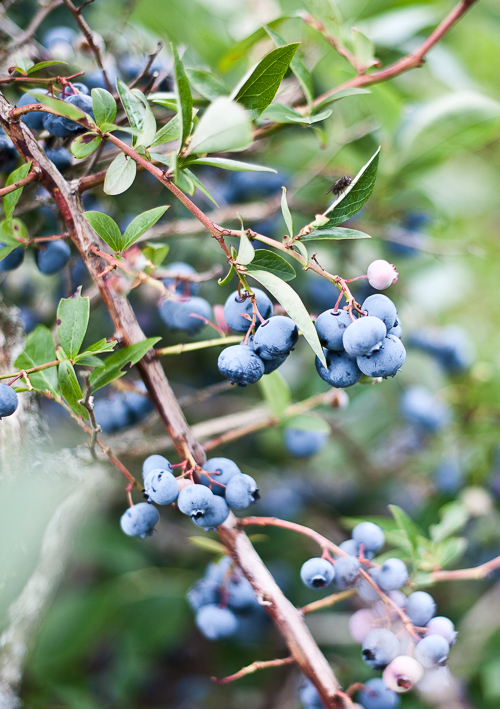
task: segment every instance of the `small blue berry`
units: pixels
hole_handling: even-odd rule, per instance
[[[153,502],[160,505],[167,505],[173,503],[177,498],[179,494],[179,490],[178,483],[174,475],[168,469],[155,469],[148,474],[145,483],[145,495]]]
[[[251,476],[245,474],[233,475],[227,484],[225,496],[227,502],[233,509],[245,509],[257,501],[260,497],[258,488],[256,482]]]
[[[298,339],[298,328],[291,318],[284,316],[272,316],[259,327],[254,336],[254,345],[255,351],[263,360],[271,360],[288,354],[292,350]]]
[[[302,582],[307,586],[314,589],[323,588],[327,586],[333,581],[335,574],[334,566],[326,559],[318,557],[313,557],[305,562],[301,568],[300,574]]]
[[[257,382],[264,374],[264,364],[261,358],[247,345],[233,345],[224,349],[220,354],[218,360],[218,364],[219,372],[233,384],[237,384],[243,386]]]
[[[347,353],[353,356],[359,356],[369,354],[379,348],[387,333],[387,329],[383,321],[376,317],[369,316],[359,318],[353,322],[345,329],[343,337],[343,345]]]
[[[12,415],[16,410],[18,406],[18,396],[16,391],[12,387],[0,382],[0,419],[3,417]]]
[[[241,297],[237,290],[229,295],[224,306],[224,318],[229,328],[238,332],[247,332],[251,323],[253,312],[252,300],[248,297]],[[262,318],[267,319],[272,316],[273,306],[271,301],[265,292],[257,288],[252,289],[256,299],[256,306]],[[259,327],[260,323],[260,319],[256,317],[255,327]]]
[[[140,503],[128,508],[121,518],[120,523],[123,532],[129,536],[139,536],[142,538],[152,535],[155,527],[159,520],[159,513],[155,506],[146,503]]]
[[[218,457],[207,460],[203,467],[203,470],[212,474],[211,476],[201,475],[200,480],[202,484],[210,488],[215,495],[225,497],[225,487],[229,481],[234,475],[241,474],[241,470],[232,460],[222,457]]]

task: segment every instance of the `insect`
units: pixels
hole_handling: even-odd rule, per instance
[[[339,179],[327,190],[326,194],[331,193],[335,195],[339,195],[342,192],[351,184],[352,180],[351,176],[345,175]]]

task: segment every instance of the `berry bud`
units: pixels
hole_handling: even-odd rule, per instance
[[[387,288],[398,280],[398,275],[395,266],[382,259],[377,259],[369,265],[367,270],[368,280],[372,287],[378,290],[383,290]]]

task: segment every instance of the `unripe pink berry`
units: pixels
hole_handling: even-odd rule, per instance
[[[367,270],[368,281],[372,287],[378,290],[383,290],[387,288],[398,280],[398,275],[395,266],[382,259],[379,259],[372,262],[369,266]]]
[[[440,635],[446,639],[450,645],[455,643],[457,634],[453,622],[446,617],[440,616],[436,616],[429,621],[427,625],[428,635]]]
[[[366,609],[361,609],[353,613],[349,620],[349,632],[354,641],[362,644],[368,634],[375,627],[373,624],[377,619],[376,613],[371,609],[364,608]]]
[[[192,485],[193,481],[188,478],[178,478],[177,481],[178,486],[180,491],[186,487]]]
[[[423,676],[423,669],[419,662],[410,656],[402,655],[395,658],[385,669],[383,675],[383,680],[388,688],[398,693],[408,692]]]

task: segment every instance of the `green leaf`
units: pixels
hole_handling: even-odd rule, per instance
[[[325,212],[324,214],[329,217],[329,222],[323,226],[325,230],[343,223],[352,217],[359,211],[369,198],[374,188],[377,173],[380,150],[380,146],[375,153],[363,167],[352,181],[348,188],[342,192]]]
[[[240,240],[238,252],[237,259],[238,264],[246,266],[251,263],[255,256],[255,250],[252,245],[245,231],[242,219],[240,215],[241,226],[240,235]]]
[[[234,264],[233,266],[231,263],[231,266],[227,274],[224,278],[219,278],[218,281],[218,285],[223,286],[229,284],[235,272]]]
[[[170,245],[165,243],[157,242],[147,242],[146,247],[142,251],[143,255],[155,266],[160,266],[164,261],[170,249]]]
[[[174,70],[175,86],[178,110],[178,113],[181,117],[181,132],[178,152],[180,153],[191,131],[193,102],[188,78],[182,62],[175,46],[171,44],[172,53],[174,58]]]
[[[155,147],[164,143],[180,139],[181,133],[181,124],[179,114],[176,114],[171,120],[156,133],[150,146],[151,147]]]
[[[286,195],[287,192],[286,187],[282,186],[281,208],[282,214],[290,237],[293,237],[294,233],[293,219],[288,206]]]
[[[172,111],[177,112],[178,108],[178,102],[177,104],[176,94],[171,92],[157,92],[153,94],[150,94],[148,98],[152,102],[162,106]]]
[[[248,272],[248,275],[252,277],[264,286],[276,299],[283,307],[294,321],[311,347],[322,363],[326,366],[326,362],[323,350],[319,341],[315,326],[313,324],[309,314],[297,293],[286,283],[274,274],[263,270]]]
[[[300,242],[306,242],[318,240],[333,240],[356,239],[366,239],[371,237],[365,233],[357,230],[339,227],[331,227],[333,228],[319,229],[308,234],[300,236]],[[297,241],[293,244],[296,245]]]
[[[67,358],[72,360],[77,356],[87,330],[89,320],[90,310],[89,297],[81,297],[81,287],[69,298],[60,300],[57,310],[57,333],[60,344]]]
[[[440,567],[445,567],[462,557],[466,550],[469,542],[463,537],[451,537],[440,543],[435,549],[434,554],[435,560]]]
[[[211,157],[203,157],[190,160],[188,164],[191,166],[200,165],[207,165],[227,170],[234,171],[265,172],[269,172],[277,174],[277,170],[269,167],[225,158]]]
[[[220,207],[217,202],[213,196],[206,187],[192,171],[184,167],[184,172],[190,179],[195,187],[201,191],[204,194],[214,203],[216,207]]]
[[[10,247],[16,247],[22,245],[22,243],[28,236],[28,230],[25,224],[19,219],[13,218],[0,221],[0,242]]]
[[[259,271],[266,271],[273,274],[283,281],[289,281],[294,279],[296,275],[295,269],[289,262],[277,253],[263,249],[254,250],[254,256],[252,262],[246,265],[246,272]]]
[[[76,357],[76,361],[89,354],[95,354],[107,352],[112,351],[117,344],[116,340],[106,340],[104,337],[95,343],[89,346],[81,353]]]
[[[139,132],[138,135],[143,130],[146,118],[147,108],[147,102],[142,93],[130,90],[128,86],[123,81],[118,78],[116,81],[117,90],[121,101],[128,118],[131,128]]]
[[[26,73],[30,75],[36,72],[54,65],[68,65],[68,63],[64,61],[58,60],[47,60],[49,61],[44,61],[34,64]]]
[[[273,50],[262,59],[259,63],[239,84],[230,96],[252,112],[254,119],[272,102],[287,71],[300,42],[279,47]]]
[[[140,130],[133,128],[125,126],[121,126],[110,123],[103,123],[100,128],[103,133],[107,133],[115,131],[120,131],[125,132],[133,136],[137,136],[140,134]]]
[[[276,370],[261,378],[258,383],[260,389],[263,397],[267,404],[273,416],[278,419],[282,418],[287,407],[291,402],[291,391],[286,381],[280,373]]]
[[[439,524],[429,526],[430,537],[434,544],[439,544],[463,528],[470,518],[470,514],[464,504],[460,501],[453,501],[443,506],[439,511],[441,519]]]
[[[220,96],[228,95],[229,91],[222,81],[211,72],[195,69],[186,68],[186,73],[190,83],[201,96],[211,102]]]
[[[305,261],[305,265],[303,266],[303,270],[306,270],[309,263],[309,256],[308,252],[306,248],[302,242],[298,240],[295,240],[292,245],[293,248],[297,250],[304,259]]]
[[[290,64],[290,68],[296,77],[302,89],[307,102],[309,106],[312,106],[314,95],[314,88],[312,78],[310,73],[305,66],[301,58],[298,54],[295,54]],[[267,25],[264,29],[277,45],[281,47],[287,44],[285,40],[268,26]]]
[[[127,190],[134,182],[136,175],[137,167],[135,161],[124,153],[120,153],[110,164],[106,173],[103,190],[107,195],[116,195],[121,194]]]
[[[295,429],[311,431],[320,431],[331,435],[331,428],[327,421],[318,414],[313,412],[309,412],[307,413],[289,417],[286,421],[286,428],[290,428]]]
[[[137,89],[133,89],[132,91],[143,103],[145,110],[143,123],[140,132],[137,136],[134,144],[138,146],[149,146],[153,141],[157,131],[156,120],[147,100],[145,96]]]
[[[226,555],[226,549],[222,543],[216,540],[206,536],[204,537],[192,536],[188,537],[189,541],[195,546],[216,555]]]
[[[188,148],[187,153],[204,153],[242,150],[248,147],[252,142],[252,126],[247,112],[238,104],[226,97],[219,97],[206,110],[202,116],[195,130]]]
[[[231,69],[233,64],[238,61],[249,56],[250,50],[255,44],[266,38],[266,29],[278,27],[285,21],[296,17],[292,14],[281,16],[267,23],[266,28],[261,27],[235,45],[230,50],[222,59],[219,64],[222,71],[226,72]]]
[[[286,123],[308,125],[312,125],[325,119],[331,116],[333,110],[328,110],[312,115],[305,115],[297,111],[290,107],[280,103],[273,103],[266,108],[261,117],[264,119],[268,119],[280,123]]]
[[[85,419],[89,418],[88,411],[78,402],[84,397],[78,381],[73,365],[69,361],[65,360],[59,363],[58,374],[59,384],[62,395],[73,412]]]
[[[14,364],[19,370],[28,369],[57,360],[54,341],[52,334],[48,328],[44,325],[40,325],[27,336],[24,350],[16,359]],[[58,383],[57,366],[52,367],[29,375],[30,383],[36,391],[43,392],[47,391],[53,396],[57,396],[58,392]]]
[[[111,93],[104,89],[100,88],[95,88],[91,90],[92,104],[96,123],[100,128],[104,124],[108,123],[113,124],[116,117],[117,111],[116,102]]]
[[[93,153],[98,148],[102,141],[101,136],[94,134],[96,133],[87,132],[78,136],[72,141],[70,148],[72,154],[78,159],[82,159],[87,157]]]
[[[364,69],[370,68],[378,63],[374,55],[374,46],[372,42],[368,37],[355,27],[352,27],[353,45],[355,55],[357,59],[361,64]]]
[[[107,244],[109,245],[114,252],[118,252],[121,250],[122,242],[122,236],[119,228],[115,221],[107,214],[95,211],[84,212],[84,217],[90,225],[103,240]]]
[[[174,178],[173,180],[175,185],[184,192],[192,196],[196,190],[194,182],[189,175],[187,169],[183,170],[177,170],[174,174]]]
[[[22,193],[23,189],[22,186],[14,191],[7,194],[3,197],[5,215],[6,219],[10,220],[13,214],[15,208]],[[5,186],[9,186],[24,178],[29,174],[32,165],[31,161],[22,165],[11,173],[6,180]]]
[[[421,533],[417,526],[405,511],[397,505],[389,505],[388,508],[395,520],[398,528],[406,536],[413,551],[412,556],[416,556],[418,545],[418,538]]]
[[[166,211],[170,205],[159,207],[144,212],[133,219],[124,232],[122,239],[122,245],[121,250],[125,251],[129,247],[147,231],[152,228]]]
[[[25,75],[28,74],[29,70],[34,66],[34,62],[28,58],[23,56],[15,56],[13,61],[15,65],[14,68],[20,73]]]
[[[159,337],[153,337],[129,346],[115,352],[104,361],[104,369],[94,370],[90,376],[89,383],[95,391],[127,373],[123,368],[128,364],[132,366],[142,359],[145,355],[161,338]]]
[[[74,363],[75,365],[97,367],[104,367],[104,363],[101,359],[96,356],[89,354],[83,353],[76,358]]]
[[[93,123],[91,117],[74,105],[55,98],[43,93],[41,93],[36,89],[32,89],[29,93],[35,97],[37,102],[47,106],[55,110],[58,115],[64,116],[72,120],[77,121],[85,118]]]
[[[356,95],[366,94],[370,94],[372,92],[368,89],[356,88],[347,88],[339,91],[326,98],[316,105],[315,110],[317,111],[332,103],[336,102],[344,98]]]

